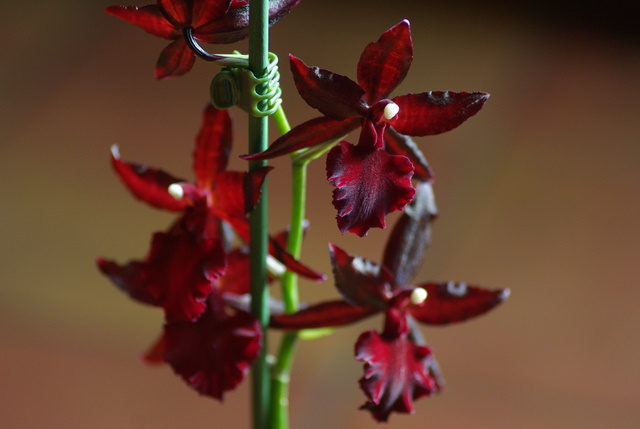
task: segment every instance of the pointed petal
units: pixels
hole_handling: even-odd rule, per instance
[[[381,337],[375,330],[361,334],[355,346],[356,360],[364,362],[364,375],[359,381],[360,386],[369,399],[361,408],[369,410],[377,421],[387,421],[391,412],[413,413],[413,401],[421,397],[429,395],[437,389],[435,382],[430,374],[429,365],[431,358],[431,352],[428,347],[417,345],[409,341],[405,335],[393,338]]]
[[[149,305],[160,306],[162,303],[162,294],[160,290],[156,288],[149,287],[146,281],[147,273],[147,266],[144,262],[132,261],[125,265],[121,265],[111,260],[101,258],[97,258],[96,262],[101,272],[105,275],[121,290],[126,293],[135,300]]]
[[[245,38],[249,35],[249,10],[248,1],[234,1],[228,12],[218,18],[207,23],[203,23],[196,28],[196,32],[198,39],[211,43],[223,44],[236,42]],[[301,0],[269,0],[269,25],[274,25],[294,8]]]
[[[383,265],[391,272],[395,274],[395,285],[407,286],[418,270],[422,261],[425,249],[430,244],[430,226],[437,213],[435,204],[435,200],[432,187],[429,183],[420,183],[416,188],[416,193],[412,202],[406,206],[402,215],[392,230],[386,245],[383,258]]]
[[[296,87],[304,100],[312,107],[316,109],[329,118],[340,120],[353,117],[365,117],[368,107],[363,95],[364,91],[361,87],[346,76],[340,75],[318,67],[309,67],[301,60],[290,54],[290,65]]]
[[[211,190],[216,176],[227,168],[232,142],[232,122],[228,110],[219,110],[208,104],[204,111],[202,125],[196,140],[196,144],[193,156],[193,168],[196,178],[196,186],[201,189]]]
[[[181,33],[176,29],[177,28],[166,19],[158,5],[147,5],[139,8],[135,6],[109,6],[104,10],[108,13],[122,19],[141,28],[145,31],[155,36],[169,40],[173,40],[180,37]]]
[[[472,92],[431,91],[417,94],[409,94],[393,98],[393,100],[400,108],[398,115],[393,119],[389,120],[390,125],[399,133],[414,136],[420,136],[440,134],[455,128],[477,113],[483,106],[489,97],[489,94],[481,92]]]
[[[262,337],[259,322],[250,314],[225,308],[222,298],[213,292],[208,300],[208,309],[196,323],[182,321],[166,324],[164,332],[166,347],[164,358],[171,366],[176,374],[180,375],[186,383],[201,394],[222,400],[224,393],[235,388],[243,380],[259,353],[262,346]]]
[[[366,92],[366,98],[370,105],[388,96],[405,78],[413,58],[413,49],[409,21],[404,20],[399,23],[381,35],[378,41],[368,44],[360,57],[357,74],[359,84]]]
[[[251,172],[239,172],[225,171],[217,175],[212,193],[213,197],[213,209],[218,215],[224,219],[231,217],[242,217],[253,209],[259,200],[261,193],[261,187],[265,179],[266,175],[274,167],[263,167]]]
[[[314,305],[292,314],[285,314],[275,315],[271,317],[270,327],[288,330],[295,330],[316,328],[341,326],[354,323],[380,311],[374,307],[367,307],[355,306],[344,301],[331,301]]]
[[[426,301],[421,305],[409,305],[407,308],[411,315],[421,322],[430,325],[443,325],[462,321],[479,316],[489,311],[505,300],[509,295],[509,289],[487,289],[462,283],[450,282],[444,283],[429,283],[417,286],[427,290],[428,294]]]
[[[140,356],[141,360],[145,363],[151,365],[157,365],[164,364],[164,355],[166,348],[166,343],[164,335],[162,335]]]
[[[305,122],[295,127],[289,132],[272,143],[267,150],[257,154],[247,155],[241,157],[246,160],[264,160],[291,153],[295,151],[337,139],[344,136],[358,127],[361,121],[360,118],[350,118],[338,121],[325,117],[318,117]]]
[[[191,70],[195,62],[195,56],[188,46],[183,38],[179,38],[163,49],[157,62],[154,72],[156,79],[163,79],[181,76],[185,74]]]
[[[188,26],[191,22],[192,2],[185,0],[158,0],[158,3],[163,10],[165,15],[175,26],[180,27]]]
[[[188,201],[182,200],[177,200],[167,191],[171,184],[184,181],[161,170],[148,167],[141,164],[130,162],[125,162],[121,160],[117,146],[113,146],[111,152],[112,167],[125,185],[134,196],[136,198],[149,204],[154,207],[171,211],[182,211],[186,206]]]
[[[336,188],[333,192],[333,205],[338,210],[337,219],[339,228],[342,233],[349,231],[361,236],[366,235],[369,229],[374,227],[385,228],[385,215],[396,210],[400,210],[413,199],[414,191],[411,181],[413,167],[409,159],[403,156],[388,154],[384,149],[362,150],[362,148],[343,141],[329,152],[327,158],[327,178]]]
[[[384,267],[374,262],[360,257],[350,255],[339,247],[330,243],[329,248],[331,261],[336,287],[345,300],[355,306],[381,308],[392,297],[393,283],[393,275]]]
[[[297,260],[289,253],[273,238],[269,236],[269,254],[285,265],[287,269],[303,277],[316,281],[324,281],[326,276],[308,267]],[[247,219],[237,218],[224,219],[231,225],[238,235],[245,243],[249,243],[249,224]]]
[[[232,2],[231,0],[193,0],[192,25],[195,29],[214,20],[225,14],[229,9]]]
[[[384,136],[386,151],[394,155],[401,155],[406,156],[410,160],[414,167],[414,174],[413,178],[422,181],[431,181],[434,177],[433,173],[424,155],[413,140],[408,136],[400,134],[391,127],[387,127]]]

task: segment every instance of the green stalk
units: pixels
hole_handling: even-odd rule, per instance
[[[265,181],[259,203],[252,212],[250,218],[250,261],[251,283],[251,308],[252,312],[261,325],[263,334],[263,346],[260,354],[252,368],[252,412],[254,429],[267,429],[269,400],[269,366],[266,359],[267,349],[267,328],[269,320],[269,316],[266,262],[268,251],[267,185]],[[257,78],[264,77],[264,72],[268,64],[268,0],[252,0],[249,9],[250,20],[249,39],[249,68]],[[266,117],[256,117],[249,115],[249,153],[263,152],[268,146],[268,122]],[[266,165],[266,161],[254,161],[249,163],[249,170],[253,171]]]
[[[298,336],[298,332],[288,332],[284,334],[272,372],[271,391],[270,428],[277,429],[289,429],[289,387],[290,373],[295,353]],[[308,162],[295,162],[292,156],[292,168],[291,213],[290,226],[287,247],[288,252],[296,258],[300,258],[304,231],[304,226],[306,195],[307,169]],[[288,270],[281,280],[282,296],[286,313],[291,313],[297,311],[299,307],[298,284],[298,275]],[[290,130],[289,124],[282,108],[279,108],[273,116],[276,125],[280,133],[284,134]]]

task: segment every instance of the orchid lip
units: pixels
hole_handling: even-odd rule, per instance
[[[392,102],[389,103],[385,105],[383,112],[383,116],[386,120],[390,120],[397,116],[399,112],[400,108],[399,107],[396,103]]]

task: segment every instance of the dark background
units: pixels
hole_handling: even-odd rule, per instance
[[[509,302],[488,316],[467,324],[423,331],[444,369],[449,389],[442,395],[416,402],[416,416],[393,415],[387,428],[497,429],[636,428],[640,420],[639,326],[640,178],[638,1],[579,2],[417,1],[306,1],[272,30],[272,49],[284,59],[289,51],[311,63],[352,77],[362,48],[404,17],[412,21],[415,59],[408,77],[395,94],[428,90],[488,91],[493,96],[482,111],[459,129],[440,136],[417,139],[437,174],[435,189],[441,216],[434,227],[433,242],[417,280],[457,280],[513,289]],[[24,2],[0,6],[3,18],[0,78],[0,426],[8,428],[248,428],[248,383],[228,395],[223,405],[194,394],[167,368],[145,368],[135,357],[155,339],[162,322],[161,311],[133,303],[96,272],[94,258],[99,254],[123,261],[145,255],[151,232],[165,228],[173,217],[133,201],[109,168],[109,146],[118,142],[124,158],[162,167],[179,176],[190,177],[191,150],[215,65],[197,63],[193,72],[183,78],[159,82],[152,78],[152,68],[164,42],[102,12],[110,1]],[[353,343],[360,332],[380,326],[376,318],[300,346],[292,381],[292,429],[361,428],[375,426],[368,413],[356,409],[365,400],[356,383],[362,366],[353,360]],[[327,240],[355,253],[378,261],[388,231],[372,231],[366,239],[339,235],[321,160],[311,167],[309,213],[311,227],[304,250],[306,262],[329,273]],[[286,226],[288,171],[286,160],[277,160],[271,180],[271,222],[274,229]],[[317,115],[298,98],[286,66],[281,67],[286,111],[294,124]],[[309,301],[337,296],[331,282],[302,285],[302,297]],[[245,120],[237,111],[235,154],[245,153]],[[242,170],[244,163],[234,158],[233,167]]]

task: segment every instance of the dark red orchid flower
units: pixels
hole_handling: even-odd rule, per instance
[[[167,321],[186,321],[191,322],[198,319],[206,309],[206,300],[213,290],[213,281],[224,273],[226,265],[226,257],[223,243],[217,239],[198,236],[187,229],[185,223],[187,216],[183,216],[173,225],[167,233],[154,233],[149,253],[144,261],[132,261],[124,265],[120,265],[113,261],[98,257],[97,263],[100,269],[117,286],[137,301],[164,308]]]
[[[203,113],[203,124],[197,137],[193,157],[194,183],[189,183],[158,169],[135,163],[122,161],[116,147],[112,148],[112,166],[125,185],[135,197],[154,207],[175,212],[184,211],[183,226],[196,236],[207,239],[221,240],[220,219],[233,226],[243,240],[248,241],[249,229],[246,215],[258,202],[263,181],[271,167],[266,167],[250,172],[226,171],[232,143],[232,127],[231,118],[227,110],[218,110],[208,104]],[[270,253],[284,264],[289,269],[305,277],[315,280],[323,280],[325,276],[299,263],[278,244],[273,238],[270,244]]]
[[[412,412],[412,401],[442,388],[441,378],[429,347],[416,343],[412,325],[412,319],[430,325],[442,325],[463,321],[488,312],[507,298],[508,290],[497,289],[491,290],[455,282],[438,283],[431,282],[413,286],[409,285],[418,268],[430,239],[430,225],[436,214],[431,185],[421,182],[416,189],[416,196],[396,225],[385,248],[382,265],[350,254],[334,245],[329,245],[336,286],[344,300],[326,302],[309,307],[293,314],[272,316],[271,326],[284,329],[302,329],[337,326],[355,322],[379,312],[386,314],[383,332],[369,331],[362,334],[356,344],[356,358],[365,363],[365,374],[359,383],[369,399],[363,408],[368,409],[378,421],[386,421],[391,412]]]
[[[454,129],[479,111],[490,95],[480,92],[432,91],[387,98],[405,77],[412,61],[413,53],[409,22],[404,20],[387,31],[378,40],[367,45],[360,58],[357,69],[357,83],[345,76],[317,67],[310,67],[294,56],[290,56],[290,63],[296,86],[303,99],[312,107],[320,111],[324,116],[312,119],[296,127],[278,139],[265,152],[243,157],[250,160],[267,159],[337,139],[361,126],[362,130],[358,145],[343,142],[331,150],[327,158],[327,178],[335,186],[333,202],[338,212],[338,226],[343,233],[348,230],[362,236],[372,227],[385,227],[384,216],[390,212],[402,209],[412,198],[414,190],[411,184],[412,176],[422,181],[431,180],[432,173],[423,155],[409,136],[423,136],[439,134]]]
[[[150,364],[168,363],[185,382],[201,394],[222,400],[224,392],[233,389],[243,380],[262,347],[262,336],[259,323],[250,313],[230,307],[225,301],[225,294],[241,295],[249,293],[248,256],[238,248],[228,255],[228,273],[213,282],[215,287],[207,299],[207,310],[196,322],[176,321],[166,323],[163,333],[158,341],[144,354],[143,359]]]
[[[172,41],[161,53],[155,68],[155,76],[159,79],[180,76],[190,71],[194,64],[195,57],[184,36],[184,31],[189,28],[197,40],[218,44],[232,43],[247,38],[249,31],[249,1],[229,0],[157,0],[156,4],[141,7],[131,6],[111,6],[106,8],[106,12],[133,24],[153,35]],[[298,4],[300,0],[269,0],[269,22],[272,26]]]

